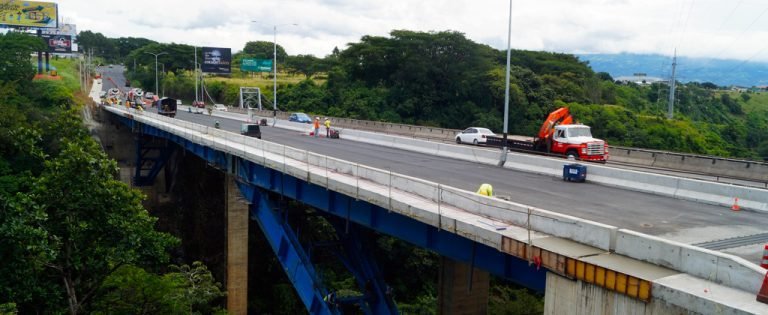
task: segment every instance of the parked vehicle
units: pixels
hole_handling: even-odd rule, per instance
[[[469,127],[457,135],[455,139],[457,144],[466,143],[471,143],[475,145],[481,144],[485,144],[488,136],[496,136],[491,130],[487,128],[477,127]]]
[[[202,101],[193,101],[192,104],[193,107],[201,108],[205,108],[205,103]]]
[[[592,137],[590,127],[582,124],[573,124],[573,119],[567,108],[563,107],[552,112],[543,123],[537,136],[533,138],[527,137],[512,136],[507,139],[507,147],[514,150],[535,151],[556,154],[571,158],[590,161],[604,162],[609,158],[608,145],[606,141]],[[496,136],[486,136],[486,145],[501,147],[503,143],[503,138]]]
[[[154,98],[154,94],[151,92],[145,92],[144,94],[144,98],[147,99],[152,99]]]
[[[261,135],[260,126],[257,124],[251,124],[243,123],[245,124],[241,124],[241,135],[244,135],[254,137],[261,139]]]
[[[175,99],[170,98],[162,98],[154,102],[153,106],[156,106],[158,109],[158,114],[171,117],[175,117],[177,108],[177,103]]]
[[[227,112],[228,110],[227,106],[226,106],[222,104],[214,104],[213,110],[223,111]]]
[[[306,124],[312,123],[312,120],[307,114],[303,113],[294,113],[289,116],[289,121],[304,123],[308,123]]]

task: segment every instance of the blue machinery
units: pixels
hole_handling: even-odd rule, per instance
[[[387,288],[372,257],[361,246],[359,235],[360,229],[366,228],[404,240],[454,260],[460,261],[540,292],[544,291],[546,269],[531,268],[526,261],[503,253],[498,250],[437,228],[361,200],[318,186],[244,159],[221,152],[151,126],[138,123],[127,117],[118,116],[121,122],[133,128],[140,142],[148,136],[164,139],[174,143],[235,176],[241,193],[249,201],[250,217],[257,222],[309,313],[314,314],[339,314],[339,310],[323,299],[329,294],[293,230],[282,217],[281,211],[273,200],[275,195],[296,200],[320,210],[335,228],[339,237],[342,252],[337,254],[356,279],[363,296],[354,298],[336,299],[340,303],[357,303],[365,314],[398,314],[397,308],[387,294]],[[141,178],[137,167],[136,183],[151,185],[158,172],[150,171]],[[154,148],[159,159],[168,159],[174,147],[170,142],[165,148]],[[141,165],[144,154],[137,154],[137,165]],[[154,161],[153,165],[163,165],[166,161]],[[146,148],[139,143],[137,149]]]

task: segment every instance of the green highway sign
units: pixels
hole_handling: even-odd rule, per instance
[[[273,64],[271,59],[243,59],[241,66],[241,71],[262,72],[268,72],[272,71],[272,66]]]

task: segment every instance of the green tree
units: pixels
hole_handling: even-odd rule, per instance
[[[254,58],[260,58],[273,59],[275,48],[274,43],[266,41],[248,41],[245,45],[242,51],[245,54]],[[278,62],[283,62],[286,60],[287,54],[283,47],[278,44],[276,47],[277,52],[277,56]]]
[[[13,32],[9,32],[5,34],[0,34],[0,64],[0,80],[5,82],[10,81],[16,82],[21,85],[26,85],[31,80],[35,73],[35,71],[30,62],[30,54],[36,51],[42,51],[48,48],[41,39],[24,33]]]
[[[322,60],[318,58],[311,55],[298,55],[296,56],[291,56],[287,57],[286,61],[286,65],[291,71],[303,74],[308,79],[313,75],[322,69]]]
[[[115,270],[125,264],[145,264],[150,265],[167,262],[166,249],[177,243],[176,239],[167,234],[154,231],[155,218],[151,217],[141,204],[142,197],[139,192],[130,189],[124,184],[114,179],[117,169],[115,162],[108,159],[96,144],[90,139],[62,140],[61,154],[46,163],[45,170],[35,182],[30,193],[18,196],[29,207],[40,209],[46,218],[39,224],[47,234],[48,250],[52,257],[43,264],[50,271],[45,274],[56,280],[50,284],[62,288],[71,314],[81,313],[104,279]]]
[[[496,284],[492,286],[491,294],[489,299],[488,308],[489,314],[542,314],[544,310],[543,298],[537,298],[536,295],[530,293],[527,289],[523,288],[514,289],[510,287]]]
[[[103,283],[100,289],[100,295],[94,298],[94,314],[204,314],[225,313],[222,309],[210,307],[211,302],[226,295],[221,290],[221,284],[215,281],[206,266],[197,260],[193,265],[171,266],[174,271],[161,275],[152,274],[141,268],[131,265],[122,266],[110,275]]]
[[[78,33],[77,40],[79,50],[84,53],[93,52],[95,55],[100,56],[108,60],[113,61],[117,59],[118,55],[118,48],[113,41],[103,35],[103,34],[86,30]]]

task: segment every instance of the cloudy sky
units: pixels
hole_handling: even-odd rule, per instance
[[[509,1],[503,0],[378,0],[225,0],[213,1],[191,0],[137,0],[127,1],[59,0],[59,11],[65,22],[77,24],[78,31],[89,30],[102,33],[109,37],[143,37],[162,42],[172,42],[203,46],[229,47],[236,51],[241,50],[246,41],[273,41],[273,25],[277,25],[277,41],[290,54],[312,54],[321,58],[330,53],[334,47],[344,48],[348,42],[356,42],[364,35],[386,36],[393,29],[428,31],[452,30],[461,32],[474,41],[500,49],[506,49]],[[671,55],[676,47],[678,54],[691,57],[710,57],[768,62],[768,0],[513,0],[512,27],[512,48],[572,53],[655,53]]]

